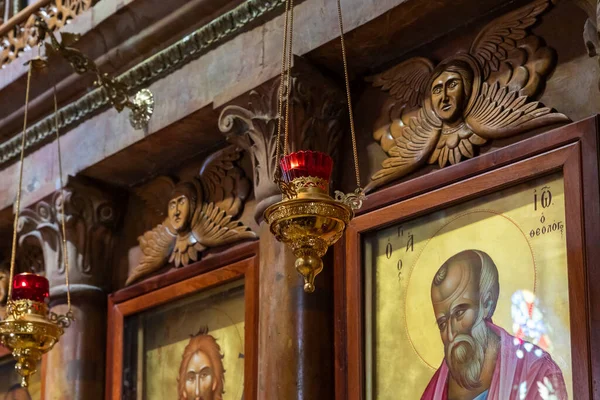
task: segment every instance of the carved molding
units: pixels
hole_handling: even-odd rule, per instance
[[[382,168],[374,174],[365,189],[369,191],[413,172],[424,165],[437,163],[440,168],[477,155],[478,147],[492,140],[506,138],[537,128],[570,121],[567,117],[533,100],[543,91],[546,80],[556,65],[556,55],[554,50],[546,46],[542,39],[529,33],[528,29],[549,6],[549,0],[536,0],[530,4],[496,19],[483,28],[472,44],[469,52],[461,52],[435,66],[431,61],[420,57],[410,59],[372,78],[373,85],[389,93],[392,99],[387,105],[389,113],[383,126],[375,126],[373,136],[389,157],[382,164]]]
[[[31,9],[31,14],[25,18],[18,22],[14,23],[11,29],[7,30],[0,40],[0,66],[4,66],[10,63],[20,56],[25,51],[29,51],[39,43],[37,31],[34,27],[35,19],[35,13],[39,13],[47,23],[51,31],[57,31],[77,16],[90,8],[94,2],[93,0],[53,0],[49,2],[40,1],[39,8]],[[9,26],[12,21],[10,20],[6,22]]]
[[[157,215],[164,220],[138,238],[143,255],[139,263],[131,272],[126,283],[128,285],[153,273],[169,263],[173,263],[175,267],[185,266],[200,259],[204,250],[249,239],[254,239],[258,236],[240,221],[236,219],[240,214],[250,191],[250,183],[237,163],[242,156],[242,149],[235,146],[230,146],[208,157],[203,164],[197,177],[189,181],[176,184],[170,177],[160,177],[136,191],[145,202],[148,213]]]
[[[273,182],[276,165],[276,139],[278,120],[278,107],[279,77],[250,92],[247,106],[231,105],[224,108],[219,118],[219,128],[230,142],[236,144],[250,153],[254,175],[254,192],[257,202],[255,217],[257,221],[261,220],[264,209],[273,202],[281,199],[280,190]],[[290,135],[289,140],[290,152],[302,149],[307,150],[318,150],[331,155],[335,162],[339,155],[339,143],[346,126],[347,114],[343,92],[300,58],[296,57],[292,74],[290,98],[292,107],[290,111]]]
[[[259,18],[285,4],[285,0],[248,0],[194,32],[131,69],[115,80],[126,87],[128,92],[134,92],[156,81],[198,58],[212,48],[236,36]],[[110,102],[109,96],[102,89],[95,89],[79,99],[59,109],[59,128],[62,133],[66,132],[66,128],[82,122],[103,110]],[[54,132],[54,116],[50,115],[30,127],[27,132],[26,150],[33,148],[50,139]],[[20,139],[16,135],[0,145],[0,167],[15,161],[20,151]]]
[[[22,211],[18,222],[19,244],[20,252],[24,249],[39,247],[43,256],[44,271],[52,286],[64,284],[64,267],[62,245],[61,215],[63,207],[66,215],[67,247],[70,278],[73,284],[85,284],[103,287],[109,277],[112,258],[113,236],[118,217],[113,197],[97,189],[75,181],[70,183],[63,193],[59,191],[50,196],[49,200],[43,200]],[[20,268],[30,268],[34,266],[22,266]],[[20,258],[20,263],[28,259]]]

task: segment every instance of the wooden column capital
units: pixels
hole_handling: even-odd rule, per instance
[[[219,120],[219,128],[229,141],[243,148],[250,153],[254,172],[254,192],[257,202],[255,217],[259,223],[262,218],[262,214],[267,207],[281,199],[279,189],[273,182],[274,174],[276,170],[276,153],[278,122],[278,108],[280,81],[279,77],[261,85],[222,110]],[[331,155],[336,160],[339,154],[339,144],[347,123],[346,100],[342,88],[325,77],[315,68],[299,57],[295,57],[292,72],[290,98],[291,102],[288,146],[291,152],[299,150],[318,150]]]
[[[64,293],[65,277],[65,265],[63,261],[61,219],[64,211],[66,226],[67,249],[70,284],[74,290],[82,290],[87,287],[94,288],[107,289],[110,279],[110,270],[113,242],[113,234],[119,217],[114,195],[78,179],[70,181],[63,191],[57,191],[45,199],[22,211],[18,222],[19,246],[18,250],[20,269],[45,274],[50,281],[51,293],[58,295]]]

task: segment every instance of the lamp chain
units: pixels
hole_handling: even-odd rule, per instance
[[[285,87],[286,85],[285,120],[284,154],[289,155],[289,117],[291,105],[290,106],[291,83],[292,54],[293,42],[294,9],[294,0],[290,0],[289,15],[290,13],[289,30],[289,41],[287,47],[288,52],[287,59],[287,64],[286,68],[287,72],[286,81]]]
[[[60,140],[58,115],[58,111],[56,91],[56,85],[53,85],[54,109],[54,116],[57,146],[57,152],[59,171],[59,179],[61,199],[61,214],[62,244],[63,262],[65,266],[65,281],[67,289],[67,298],[68,314],[71,314],[71,302],[69,276],[69,262],[67,250],[66,227],[66,213],[65,209],[66,201],[63,180],[63,175],[61,151]]]
[[[359,165],[355,129],[351,95],[350,89],[348,68],[344,36],[343,18],[342,17],[341,0],[337,0],[338,15],[339,19],[340,37],[341,47],[343,62],[345,82],[347,98],[349,116],[353,153],[354,163],[357,187],[358,190],[362,192],[362,189],[360,179]]]
[[[282,55],[280,79],[278,109],[278,124],[276,140],[276,150],[275,183],[278,183],[280,172],[280,162],[279,164],[281,149],[281,139],[283,107],[283,100],[285,87],[284,86],[284,79],[287,63],[286,56],[287,58],[287,44],[289,16],[289,11],[290,1],[286,0],[284,31],[282,45]]]
[[[276,164],[275,183],[280,184],[280,172],[281,140],[282,128],[284,131],[283,152],[286,156],[289,151],[288,139],[289,137],[289,114],[290,106],[289,102],[290,96],[292,46],[293,40],[293,30],[294,0],[286,0],[283,41],[282,46],[282,62],[279,93],[278,116],[278,124],[276,150]],[[285,97],[285,111],[284,108],[284,95]]]
[[[27,126],[28,106],[29,100],[30,84],[33,66],[32,62],[30,62],[27,77],[25,102],[24,119],[22,137],[21,143],[20,164],[19,176],[16,200],[15,205],[16,207],[13,228],[13,236],[11,254],[10,270],[8,294],[7,300],[8,298],[9,302],[12,298],[12,292],[14,272],[16,256],[17,233],[19,214],[20,216],[20,207],[22,186],[25,143]]]
[[[17,238],[18,222],[20,214],[20,207],[22,191],[22,186],[24,166],[24,157],[28,115],[28,110],[30,89],[32,72],[35,60],[29,61],[29,67],[27,76],[23,131],[22,133],[19,176],[15,208],[16,206],[13,228],[13,237],[12,244],[8,295],[8,300],[12,299],[13,282],[16,259]],[[58,114],[58,108],[56,91],[56,87],[54,84],[53,89],[55,130],[57,137],[57,152],[59,172],[59,179],[62,205],[60,214],[62,235],[62,246],[63,260],[65,267],[65,280],[67,288],[67,295],[68,315],[71,315],[71,302],[69,278],[69,271],[67,247],[66,230],[65,195],[63,181],[62,157],[61,153]]]

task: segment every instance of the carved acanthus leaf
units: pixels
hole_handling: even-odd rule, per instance
[[[428,74],[427,63],[421,58],[410,59],[373,78],[374,85],[389,91],[397,100],[395,104],[389,104],[389,122],[375,128],[373,136],[389,157],[382,164],[382,168],[373,175],[365,190],[368,191],[411,173],[427,163],[437,163],[441,167],[476,156],[478,147],[491,140],[505,138],[538,128],[569,121],[565,115],[558,113],[534,100],[542,91],[546,80],[556,64],[556,54],[538,37],[529,33],[528,28],[535,24],[537,16],[549,6],[549,0],[537,0],[488,24],[475,39],[468,53],[459,53],[442,62]],[[427,94],[420,101],[416,102],[415,89]],[[427,82],[424,89],[420,89],[423,81]]]

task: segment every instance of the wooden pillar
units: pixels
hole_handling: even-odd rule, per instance
[[[308,294],[303,291],[303,279],[294,269],[295,258],[288,248],[276,241],[262,217],[265,208],[282,199],[278,189],[273,183],[277,121],[278,79],[254,90],[243,100],[244,106],[230,105],[222,111],[219,122],[220,129],[229,140],[250,152],[254,170],[254,191],[257,202],[255,218],[260,224],[259,340],[258,359],[258,398],[262,400],[329,399],[334,398],[333,353],[333,307],[332,256],[325,259],[325,271],[316,278],[316,292]],[[339,142],[344,131],[345,109],[343,92],[302,60],[297,58],[294,65],[291,94],[292,116],[289,146],[291,151],[306,149],[323,151],[337,159]]]
[[[64,314],[68,311],[62,247],[61,210],[65,209],[67,246],[71,299],[75,320],[52,350],[44,356],[42,363],[42,400],[104,400],[104,381],[106,342],[106,294],[110,278],[113,235],[116,219],[113,197],[80,181],[72,181],[63,193],[59,192],[23,211],[19,225],[19,260],[26,260],[27,266],[35,271],[46,275],[50,282],[50,306],[52,311],[58,314]]]

